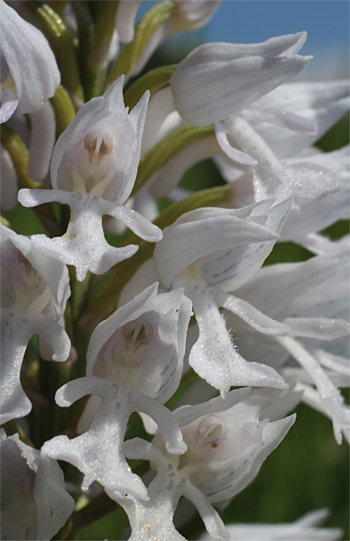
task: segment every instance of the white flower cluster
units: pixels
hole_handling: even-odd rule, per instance
[[[331,418],[337,443],[350,439],[350,412],[339,389],[349,386],[349,236],[333,243],[319,232],[349,215],[349,147],[324,154],[313,145],[349,108],[348,81],[309,83],[290,82],[312,59],[298,54],[306,38],[306,32],[278,37],[256,44],[210,43],[197,48],[176,66],[162,66],[137,77],[156,48],[168,36],[203,26],[219,7],[219,0],[174,0],[157,3],[134,27],[140,1],[57,3],[57,7],[31,2],[11,5],[0,0],[1,54],[1,125],[2,207],[5,213],[21,202],[23,221],[35,213],[46,229],[46,234],[19,234],[5,218],[1,224],[1,450],[1,539],[70,539],[83,504],[90,509],[101,495],[121,506],[129,517],[132,541],[185,539],[174,525],[174,514],[182,495],[194,503],[211,539],[339,539],[341,531],[315,528],[326,515],[323,509],[290,525],[225,526],[213,504],[226,503],[254,479],[266,457],[277,447],[295,421],[295,414],[285,417],[301,400]],[[227,185],[189,193],[178,186],[184,172],[205,158],[213,158]],[[277,243],[289,240],[310,250],[308,261],[263,265]],[[159,197],[168,197],[169,206],[159,214]],[[73,465],[64,474],[57,460]]]

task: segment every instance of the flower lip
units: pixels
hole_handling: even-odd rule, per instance
[[[203,462],[207,463],[214,459],[218,446],[224,441],[226,434],[226,427],[218,415],[207,415],[187,426],[182,430],[185,441],[188,447],[188,451],[183,456],[181,460],[185,464],[191,464],[198,463],[198,465],[203,465]]]

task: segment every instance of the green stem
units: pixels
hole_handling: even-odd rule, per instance
[[[177,63],[172,65],[164,66],[151,70],[144,75],[140,77],[128,88],[124,94],[124,99],[125,105],[129,106],[131,110],[137,103],[145,92],[149,90],[152,98],[152,95],[165,86],[169,84],[170,77],[175,71],[177,67]]]
[[[115,0],[110,0],[98,3],[96,17],[96,23],[94,35],[94,40],[90,51],[87,58],[85,82],[86,100],[89,100],[94,97],[102,94],[105,81],[105,77],[108,65],[108,57],[111,40],[113,35],[116,12],[118,4]]]
[[[214,127],[210,126],[201,128],[190,126],[185,126],[172,133],[167,137],[158,142],[144,157],[140,162],[138,172],[133,191],[133,196],[150,179],[155,172],[159,170],[172,158],[184,148],[195,141],[211,136],[214,132]]]
[[[152,37],[156,30],[172,16],[175,10],[175,3],[164,1],[153,8],[146,13],[139,22],[136,27],[133,41],[125,45],[123,49],[111,68],[107,78],[106,89],[123,74],[128,75],[137,63],[141,56],[146,46]]]
[[[82,86],[80,82],[77,62],[75,50],[71,37],[61,17],[47,4],[41,1],[28,1],[27,4],[31,10],[49,41],[54,51],[61,74],[63,86],[67,88],[72,98],[74,105],[78,109],[84,104],[84,96]]]
[[[57,89],[54,95],[50,100],[53,107],[55,113],[56,125],[56,133],[57,139],[68,126],[75,116],[75,110],[72,102],[67,92],[61,84]]]

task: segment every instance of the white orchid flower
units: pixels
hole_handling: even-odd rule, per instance
[[[12,419],[27,415],[31,410],[31,403],[22,388],[20,380],[20,371],[25,351],[30,338],[36,334],[45,339],[51,353],[51,358],[56,361],[66,361],[70,351],[70,341],[59,321],[64,313],[67,300],[70,294],[68,271],[63,263],[58,262],[35,245],[30,238],[19,235],[0,224],[1,238],[1,313],[2,317],[1,336],[1,385],[0,400],[1,412],[0,419],[2,424]]]
[[[16,539],[49,540],[62,528],[74,510],[75,506],[74,500],[65,490],[63,473],[56,461],[44,456],[37,450],[19,440],[18,434],[7,437],[5,432],[2,428],[0,432],[1,496],[1,539]]]
[[[236,337],[237,344],[245,358],[254,359],[257,353],[263,361],[275,368],[288,379],[292,377],[304,384],[316,386],[320,408],[332,419],[336,441],[341,443],[341,432],[348,429],[350,422],[350,411],[338,389],[349,384],[348,340],[349,328],[349,294],[347,248],[342,253],[331,257],[317,256],[305,262],[275,265],[264,268],[247,286],[243,285],[237,293],[246,300],[253,303],[270,316],[288,325],[291,330],[290,336],[273,338],[257,333],[237,319],[229,315],[229,322]],[[294,365],[297,360],[300,367]]]
[[[292,157],[305,146],[313,142],[333,123],[344,114],[349,106],[349,100],[345,97],[350,90],[347,81],[312,84],[307,83],[280,85],[294,76],[287,71],[279,79],[281,66],[273,61],[296,60],[295,54],[304,42],[307,35],[302,33],[294,36],[285,36],[255,45],[210,44],[196,50],[181,63],[171,79],[171,87],[176,107],[182,116],[190,123],[200,127],[215,122],[216,138],[219,146],[229,159],[245,166],[253,167],[254,201],[274,196],[278,202],[293,195],[295,200],[313,199],[338,190],[342,187],[332,171],[299,158],[296,163],[286,163],[281,158]],[[203,160],[206,154],[219,155],[218,150],[212,142],[199,158]],[[230,181],[235,179],[237,168],[233,167]],[[281,45],[281,50],[272,52],[272,45]],[[270,148],[270,144],[276,142],[277,154]],[[167,177],[166,166],[158,177]],[[192,151],[192,165],[198,158]],[[276,77],[272,79],[271,72],[276,69]],[[300,206],[297,201],[293,207],[296,211]],[[235,84],[239,90],[231,93],[231,86],[235,91]],[[246,62],[245,71],[240,67]],[[302,95],[299,104],[296,97]],[[230,166],[226,166],[226,178]],[[291,63],[289,68],[294,69],[295,65]],[[294,46],[289,48],[294,38]],[[187,152],[183,152],[183,160]],[[292,95],[294,88],[296,96]],[[263,58],[265,63],[260,64]]]
[[[242,44],[214,43],[202,45],[190,53],[180,64],[171,78],[170,83],[176,107],[182,117],[195,126],[205,126],[224,119],[236,112],[245,108],[258,99],[295,76],[307,65],[311,58],[296,55],[306,40],[306,32],[301,33],[273,38],[258,44]]]
[[[174,289],[184,288],[186,294],[192,301],[199,332],[199,338],[190,352],[189,363],[195,371],[211,385],[220,390],[223,395],[234,385],[285,387],[283,380],[275,371],[257,362],[248,363],[233,346],[230,333],[220,312],[219,307],[225,308],[236,314],[259,332],[278,336],[288,334],[289,330],[288,326],[275,321],[256,309],[253,305],[230,293],[256,275],[275,243],[289,208],[289,201],[273,206],[273,199],[238,210],[211,208],[203,208],[185,214],[172,225],[165,229],[163,239],[156,247],[153,258],[147,262],[139,269],[121,294],[120,303],[124,302],[135,288],[146,287],[146,282],[159,279],[163,285]]]
[[[166,442],[166,448],[171,453],[180,454],[187,450],[179,428],[172,414],[162,404],[172,396],[180,383],[188,323],[191,315],[191,303],[180,290],[157,296],[157,284],[154,284],[97,326],[90,340],[87,356],[87,377],[69,382],[58,391],[56,398],[58,404],[65,408],[86,394],[95,395],[88,405],[89,427],[83,434],[72,440],[62,435],[44,444],[43,451],[53,458],[59,458],[72,463],[84,473],[83,489],[87,489],[94,480],[98,480],[111,493],[122,492],[131,493],[142,499],[147,499],[147,490],[137,475],[132,474],[123,454],[123,441],[129,417],[133,411],[146,413],[158,424]],[[96,403],[96,394],[99,399]]]
[[[292,240],[300,244],[312,246],[311,238],[318,232],[335,223],[339,220],[345,220],[350,218],[350,149],[348,145],[339,150],[325,153],[320,152],[315,149],[307,154],[303,160],[308,162],[313,167],[316,174],[309,180],[310,192],[317,193],[318,185],[322,188],[322,176],[321,170],[330,172],[326,176],[330,185],[328,194],[326,188],[321,197],[300,199],[298,203],[301,211],[297,214],[289,214],[281,233],[281,241]],[[295,167],[300,159],[287,160]],[[331,247],[337,246],[333,242]],[[319,184],[316,179],[320,179]]]
[[[179,457],[171,456],[166,452],[158,434],[151,444],[137,438],[126,442],[124,447],[129,458],[141,458],[150,460],[152,468],[156,468],[158,473],[149,486],[148,491],[150,498],[147,502],[140,502],[133,498],[119,497],[118,502],[123,506],[129,517],[132,533],[129,541],[145,540],[151,537],[177,541],[185,539],[176,530],[173,521],[173,516],[181,495],[192,501],[199,512],[208,531],[212,538],[221,541],[229,539],[229,533],[211,504],[225,500],[235,495],[254,479],[263,461],[281,441],[295,420],[295,416],[270,423],[266,420],[259,421],[259,412],[266,404],[266,400],[257,400],[246,398],[250,389],[240,389],[229,393],[224,401],[219,397],[197,406],[184,406],[174,412],[188,447],[187,452]]]
[[[20,190],[19,201],[25,206],[31,207],[56,200],[71,207],[71,216],[67,231],[63,237],[49,239],[44,235],[34,235],[33,242],[59,260],[76,267],[77,277],[80,282],[84,279],[88,270],[96,274],[103,274],[118,262],[130,257],[137,251],[138,247],[133,245],[122,248],[112,248],[105,240],[102,225],[102,215],[108,215],[117,218],[127,224],[130,229],[142,238],[150,242],[156,242],[162,238],[161,230],[136,212],[124,205],[131,193],[135,180],[140,156],[141,140],[148,99],[147,92],[129,114],[123,103],[123,76],[101,97],[95,98],[83,106],[68,127],[59,138],[55,147],[51,165],[52,190]]]

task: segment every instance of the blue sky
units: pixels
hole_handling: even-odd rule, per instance
[[[298,32],[305,29],[308,33],[309,46],[316,45],[347,46],[349,42],[349,2],[345,0],[282,0],[278,1],[260,0],[224,0],[221,6],[208,26],[208,37],[209,41],[257,42],[265,40],[272,36]],[[307,49],[305,44],[305,52],[310,53]]]
[[[300,53],[306,55],[315,55],[313,60],[299,78],[326,79],[337,77],[346,77],[349,72],[349,49],[350,3],[346,0],[227,0],[223,0],[222,4],[209,24],[205,31],[205,41],[222,41],[244,43],[261,42],[271,37],[306,30],[308,34],[307,40]]]
[[[224,0],[208,25],[203,29],[193,33],[186,33],[176,39],[168,40],[167,44],[170,54],[189,40],[192,48],[204,42],[219,41],[242,43],[262,42],[271,37],[307,30],[308,38],[300,53],[304,55],[314,55],[314,58],[298,78],[305,79],[328,79],[340,77],[347,77],[349,73],[349,32],[350,2],[346,0]],[[142,4],[138,15],[150,8],[150,4],[146,1]]]

